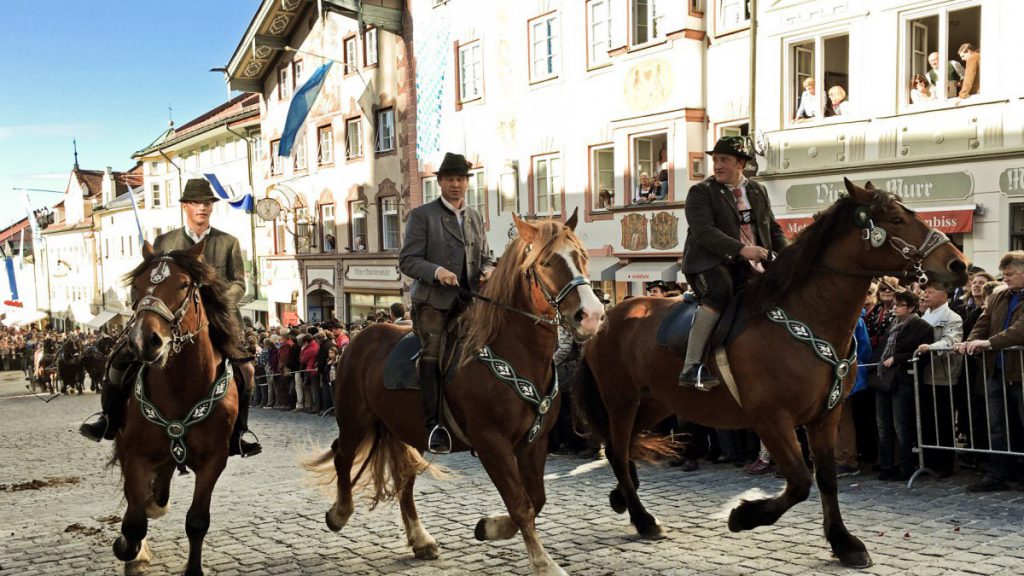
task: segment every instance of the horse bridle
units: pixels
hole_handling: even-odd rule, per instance
[[[138,317],[139,313],[146,311],[154,313],[168,323],[171,329],[171,355],[179,353],[184,345],[193,343],[195,337],[208,327],[208,322],[201,320],[194,331],[182,332],[181,324],[184,317],[194,302],[198,314],[201,309],[199,300],[201,284],[190,279],[190,284],[185,298],[177,310],[173,313],[162,299],[152,294],[147,294],[137,301],[134,307],[135,315],[132,320],[132,324]],[[168,277],[155,272],[150,276],[154,284],[158,284]],[[154,260],[154,264],[173,262],[172,257],[164,256]]]

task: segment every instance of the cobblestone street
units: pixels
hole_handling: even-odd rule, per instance
[[[417,562],[406,547],[396,504],[371,511],[357,499],[357,512],[341,534],[330,533],[322,520],[330,501],[305,484],[296,460],[300,451],[313,443],[328,446],[336,431],[333,420],[257,409],[251,419],[265,446],[264,454],[247,461],[232,458],[214,493],[211,530],[206,540],[204,564],[208,574],[529,574],[524,547],[519,537],[498,544],[474,541],[473,528],[480,516],[504,510],[499,497],[477,461],[467,454],[440,459],[458,475],[444,483],[423,477],[417,484],[418,507],[426,528],[439,541],[441,559]],[[760,491],[774,494],[783,482],[773,477],[751,477],[730,466],[707,465],[690,475],[668,467],[641,467],[641,496],[670,534],[659,542],[640,541],[624,516],[616,515],[606,503],[614,479],[606,464],[553,455],[548,462],[548,502],[538,526],[550,555],[570,573],[590,575],[707,574],[857,574],[832,560],[822,533],[817,493],[787,513],[775,526],[733,535],[726,526],[725,514],[737,497]],[[96,395],[63,396],[46,403],[27,394],[19,373],[4,373],[0,386],[0,542],[0,575],[116,574],[122,569],[110,551],[124,506],[117,468],[104,468],[111,446],[86,441],[75,432],[82,419],[99,408]],[[1016,575],[1024,572],[1024,491],[969,496],[962,489],[974,476],[963,472],[950,480],[922,479],[912,489],[863,477],[842,480],[840,497],[847,526],[867,544],[875,563],[865,574],[955,574]],[[150,523],[149,540],[154,556],[150,574],[178,574],[184,567],[188,548],[183,524],[195,476],[175,477],[169,514]],[[37,480],[33,487],[15,486]]]

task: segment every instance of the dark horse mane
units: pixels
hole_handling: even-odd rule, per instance
[[[826,250],[839,238],[849,233],[856,225],[854,211],[858,204],[851,195],[843,195],[830,207],[814,215],[814,221],[798,234],[794,242],[780,251],[777,259],[768,266],[765,273],[750,280],[746,286],[750,297],[747,301],[755,304],[757,313],[763,313],[780,302],[783,297],[795,288],[803,285],[813,272],[820,264]],[[869,209],[873,215],[899,197],[887,192],[875,190]]]
[[[231,358],[239,358],[245,356],[241,343],[240,328],[233,309],[225,300],[223,295],[228,294],[228,285],[217,274],[216,270],[183,250],[162,253],[146,259],[133,270],[123,276],[123,284],[130,287],[138,276],[147,271],[155,258],[166,256],[170,257],[176,265],[185,270],[192,280],[200,284],[200,295],[208,319],[211,342],[216,349]]]

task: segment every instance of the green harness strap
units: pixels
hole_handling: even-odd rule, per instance
[[[779,307],[774,307],[767,312],[767,317],[772,321],[783,326],[793,338],[808,345],[819,358],[833,367],[833,383],[828,394],[826,406],[829,411],[833,409],[842,401],[842,383],[857,359],[855,343],[851,342],[851,353],[847,359],[840,359],[830,343],[816,337],[807,325],[791,318]]]
[[[497,379],[509,385],[522,400],[535,407],[536,411],[536,417],[528,432],[527,438],[528,444],[532,444],[542,428],[545,417],[558,393],[558,381],[557,370],[553,370],[554,377],[551,395],[545,396],[541,395],[537,387],[530,381],[519,376],[507,361],[495,355],[489,347],[485,345],[476,354],[478,360],[486,365]]]

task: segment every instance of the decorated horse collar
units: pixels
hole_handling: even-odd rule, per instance
[[[495,355],[489,346],[485,346],[476,352],[477,360],[486,365],[497,379],[509,385],[512,389],[522,400],[535,407],[536,415],[533,423],[527,432],[527,443],[531,445],[542,429],[546,415],[558,394],[558,379],[557,372],[552,361],[554,378],[550,395],[542,396],[537,386],[529,380],[518,375],[509,362]]]
[[[817,338],[809,326],[791,318],[779,307],[773,307],[767,312],[767,316],[771,321],[782,325],[793,338],[810,346],[818,358],[832,366],[833,370],[833,381],[826,400],[826,408],[830,411],[836,407],[842,400],[842,384],[857,359],[856,347],[855,343],[851,341],[851,351],[849,357],[845,359],[840,359],[832,345],[825,340]]]

